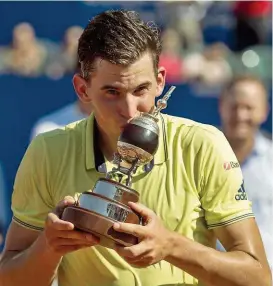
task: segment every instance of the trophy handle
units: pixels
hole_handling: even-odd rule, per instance
[[[136,171],[138,167],[137,164],[139,162],[139,158],[136,158],[128,169],[120,164],[122,163],[121,156],[117,153],[115,153],[114,156],[114,163],[118,165],[118,166],[113,168],[110,172],[107,172],[106,177],[106,179],[111,179],[114,174],[118,172],[119,172],[128,176],[127,177],[125,184],[126,184],[126,187],[130,187],[132,182],[132,176]]]
[[[78,195],[77,193],[75,203],[74,202],[73,206],[77,206],[76,207],[80,205],[80,197],[83,195],[81,194]]]
[[[132,173],[133,175],[136,171],[138,167],[137,164],[139,160],[139,158],[136,158],[134,162],[133,162],[131,167],[128,171],[126,182],[126,186],[129,187],[131,186],[132,182]]]
[[[164,98],[162,98],[157,101],[157,105],[155,109],[152,111],[152,115],[157,116],[161,110],[165,109],[167,106],[167,102],[169,98],[170,98],[173,91],[175,90],[176,86],[171,86],[170,88],[163,97]]]

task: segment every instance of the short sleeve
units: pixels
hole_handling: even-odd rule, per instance
[[[42,135],[39,135],[31,142],[21,162],[16,175],[12,197],[12,204],[13,220],[23,226],[35,230],[42,230],[48,213],[53,209],[53,206],[48,184],[47,184],[49,176],[46,161],[46,157],[45,144]]]
[[[215,129],[213,132],[209,133],[205,142],[202,147],[203,151],[201,153],[203,157],[202,162],[202,180],[201,201],[202,207],[205,212],[205,218],[209,229],[226,225],[251,217],[254,217],[251,206],[251,202],[248,200],[246,191],[244,185],[242,173],[239,163],[232,149],[224,135],[219,130]]]

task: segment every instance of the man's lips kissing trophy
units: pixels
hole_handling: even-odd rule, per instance
[[[112,226],[116,222],[121,222],[137,224],[142,224],[142,218],[128,206],[128,202],[138,202],[139,198],[139,193],[135,190],[130,188],[133,175],[139,166],[145,165],[151,161],[158,148],[159,136],[158,115],[162,109],[167,108],[167,101],[176,87],[172,86],[163,97],[157,101],[157,105],[153,110],[148,113],[142,113],[137,117],[133,118],[124,128],[117,142],[117,153],[115,154],[114,163],[118,167],[114,167],[111,171],[106,174],[106,178],[102,178],[97,181],[94,187],[93,191],[87,191],[82,193],[74,205],[66,207],[62,215],[62,219],[73,223],[76,229],[91,233],[100,238],[100,244],[109,248],[113,248],[115,244],[126,246],[130,246],[135,244],[139,241],[135,236],[115,231]],[[127,175],[125,184],[117,182],[112,179],[116,174]]]

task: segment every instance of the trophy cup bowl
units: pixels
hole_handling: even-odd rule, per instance
[[[116,244],[124,246],[130,246],[138,243],[137,237],[129,234],[118,232],[113,229],[114,222],[121,222],[137,224],[142,224],[142,218],[129,207],[128,202],[139,202],[139,193],[135,190],[130,188],[132,176],[136,171],[139,166],[149,163],[152,159],[158,148],[159,136],[159,131],[157,115],[159,111],[167,106],[167,101],[175,87],[171,88],[162,99],[158,101],[157,108],[150,113],[141,113],[140,116],[134,118],[126,125],[117,142],[117,152],[114,161],[118,168],[113,168],[111,172],[107,173],[106,178],[99,179],[94,186],[93,190],[82,193],[76,203],[72,206],[67,206],[64,211],[61,218],[66,221],[73,223],[76,229],[90,233],[100,238],[100,245],[113,249]],[[111,179],[115,173],[120,173],[127,176],[126,184],[122,184]]]
[[[142,114],[142,115],[131,120],[130,123],[125,126],[123,131],[119,138],[117,144],[117,148],[118,152],[124,161],[132,164],[133,162],[137,160],[136,165],[144,165],[148,163],[153,159],[153,155],[156,153],[158,146],[159,128],[155,118],[147,113]]]

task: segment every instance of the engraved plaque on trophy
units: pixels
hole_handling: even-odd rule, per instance
[[[113,248],[116,243],[125,246],[135,245],[138,241],[135,236],[118,232],[113,229],[114,222],[121,222],[137,224],[142,224],[142,218],[128,206],[128,201],[138,202],[139,198],[139,193],[130,187],[132,178],[138,167],[148,164],[152,159],[157,150],[159,139],[158,115],[162,109],[166,108],[168,100],[176,86],[172,86],[162,98],[158,100],[157,105],[150,113],[141,113],[140,116],[134,118],[126,125],[117,142],[117,150],[114,160],[115,167],[103,178],[99,179],[96,183],[92,191],[83,192],[80,196],[75,205],[66,207],[62,215],[62,219],[73,223],[76,229],[91,233],[100,238],[100,244],[106,247]],[[126,176],[126,183],[122,184],[114,180],[115,174],[121,174]]]

